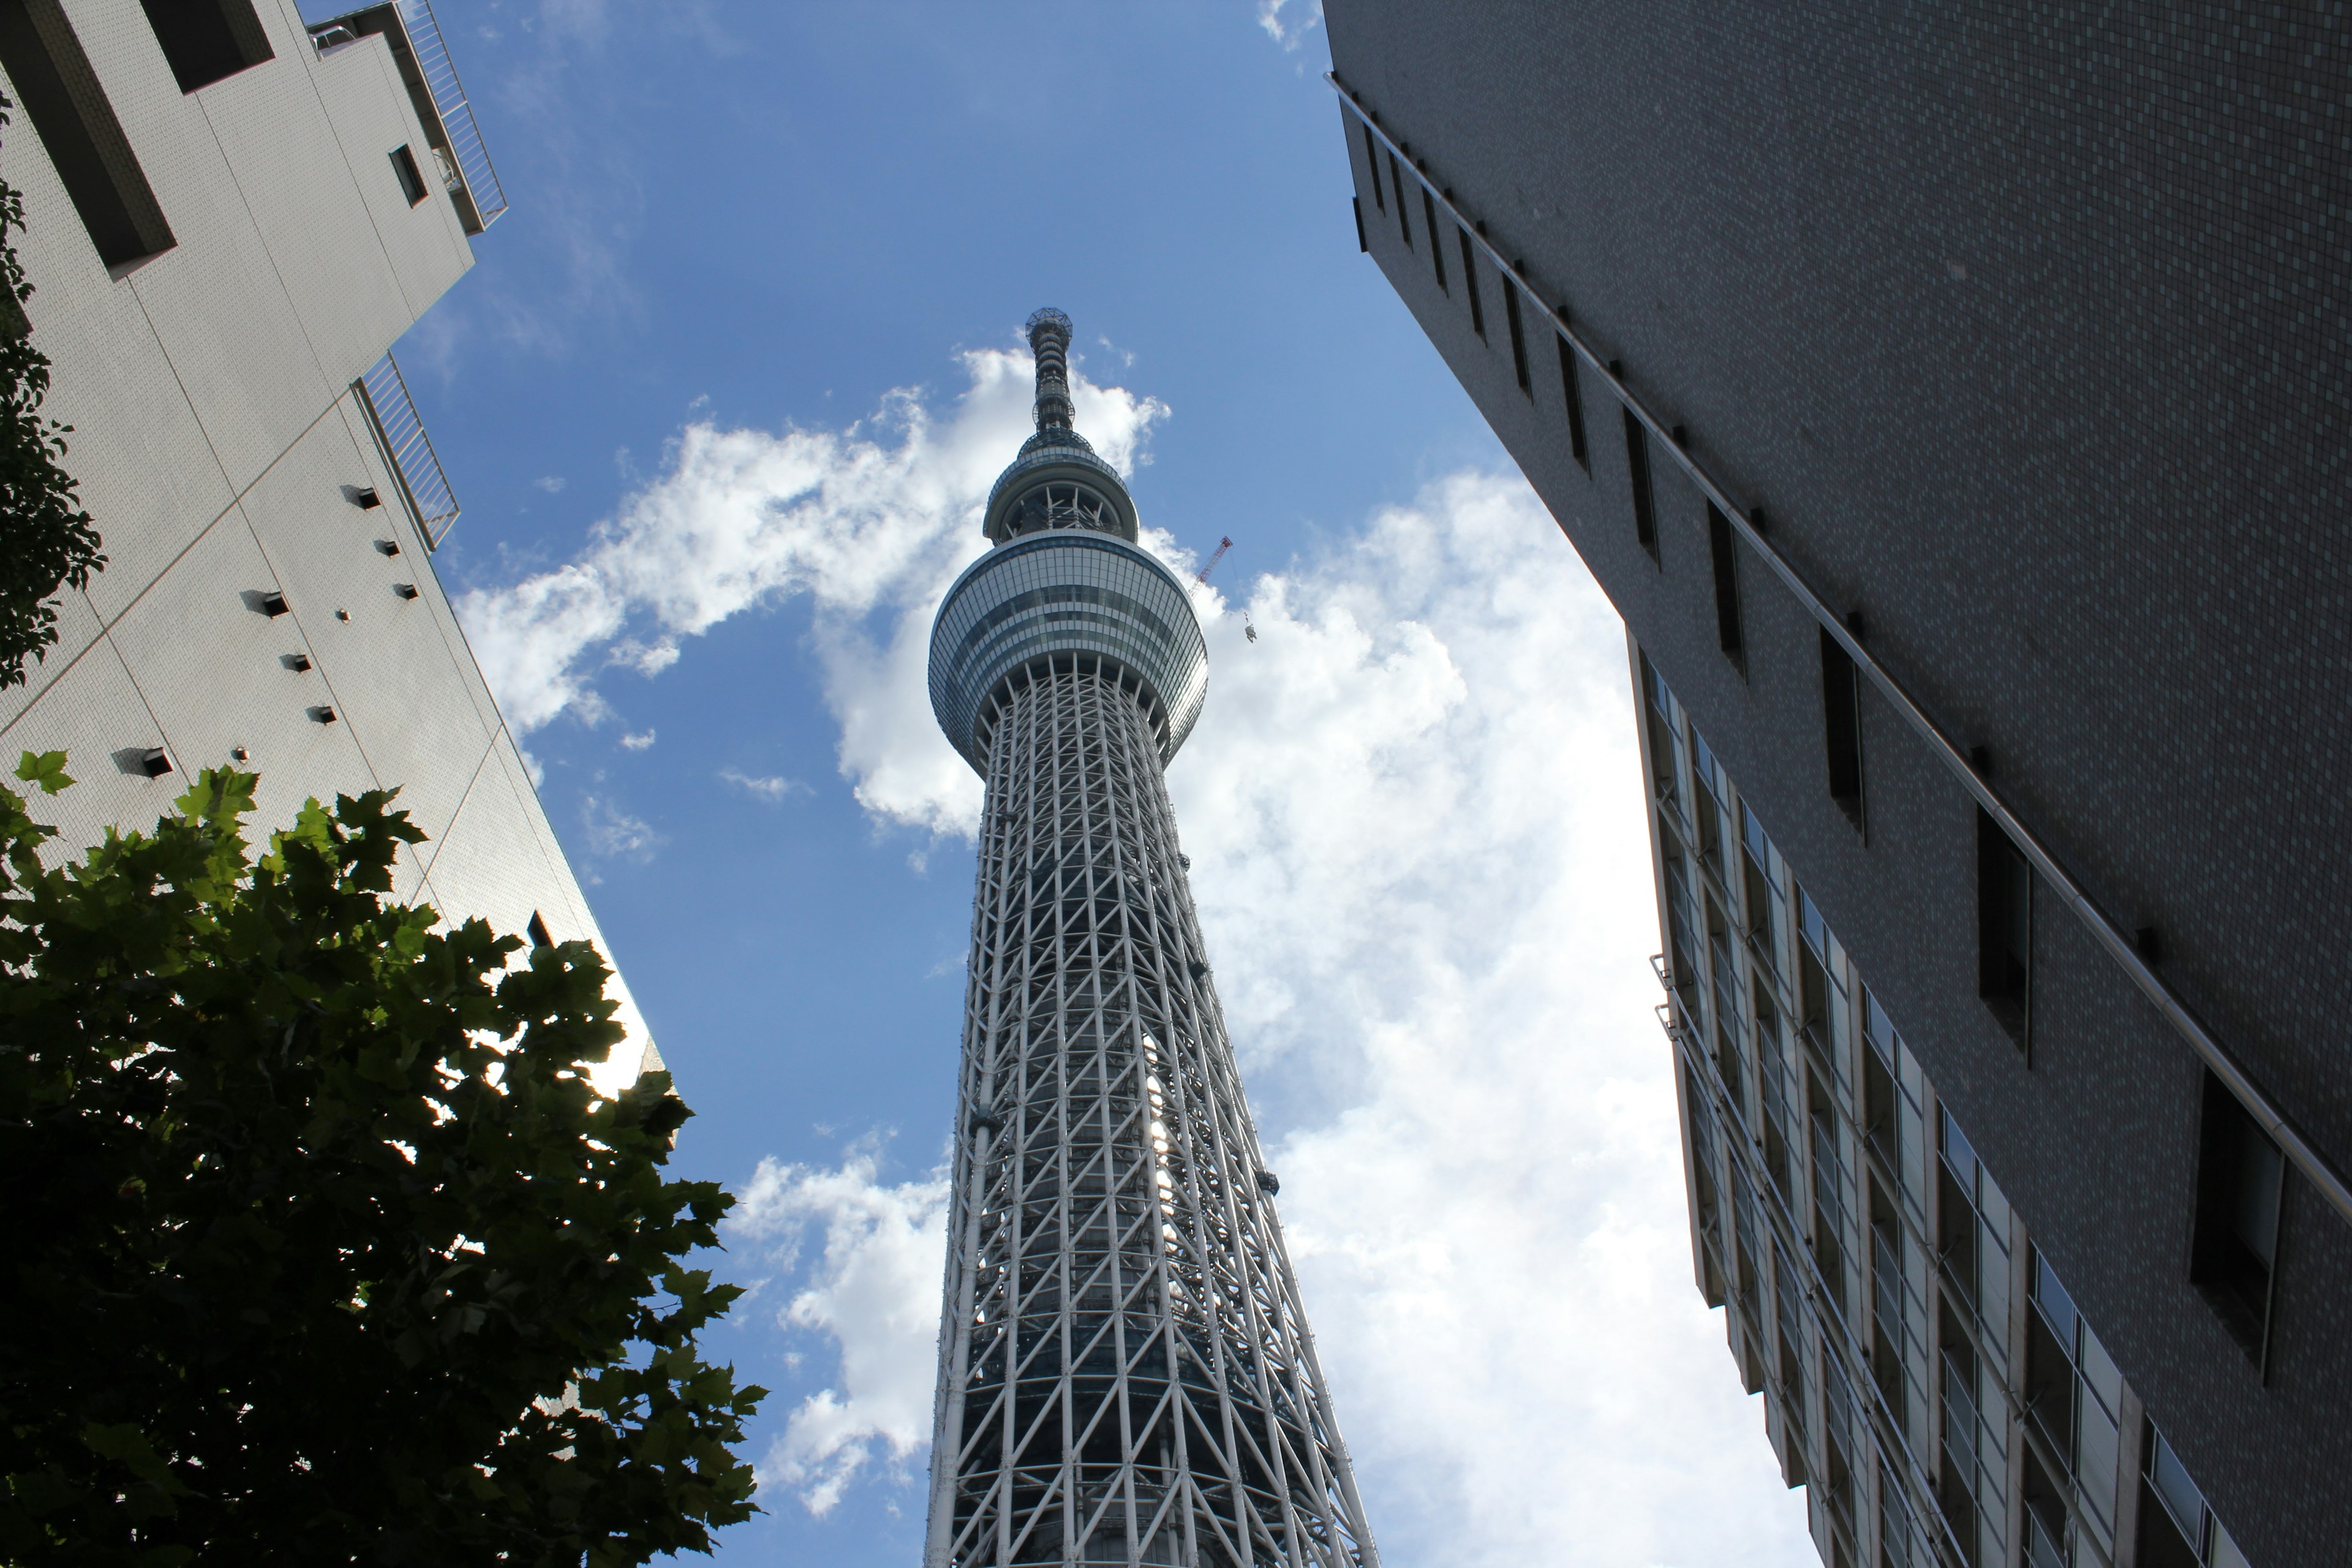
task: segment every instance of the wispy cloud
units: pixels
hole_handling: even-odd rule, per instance
[[[667,840],[646,821],[625,812],[607,797],[589,794],[583,799],[582,820],[591,853],[600,858],[646,862]]]
[[[532,482],[535,488],[551,495],[562,492],[566,485],[566,479],[562,476],[550,475],[541,477]]]
[[[655,730],[649,729],[642,732],[624,733],[620,738],[620,744],[625,749],[632,752],[643,752],[651,748],[656,742],[656,733]]]
[[[759,1467],[761,1484],[793,1490],[812,1514],[828,1514],[857,1475],[877,1463],[901,1479],[929,1432],[948,1188],[944,1169],[916,1181],[890,1184],[878,1179],[876,1151],[869,1143],[829,1171],[763,1159],[726,1227],[729,1240],[760,1267],[785,1273],[798,1268],[802,1246],[812,1231],[823,1233],[822,1253],[802,1285],[776,1313],[775,1323],[795,1341],[823,1335],[839,1358],[835,1384],[804,1398]]]
[[[593,724],[606,714],[595,682],[614,665],[652,676],[679,658],[682,643],[732,616],[798,595],[809,595],[827,701],[841,724],[840,762],[869,809],[937,830],[968,831],[979,816],[979,784],[939,735],[927,710],[910,710],[899,696],[920,686],[929,614],[962,563],[985,547],[976,524],[989,485],[1028,430],[1033,366],[1024,353],[983,349],[961,356],[970,384],[940,418],[912,391],[893,392],[872,418],[845,431],[727,429],[698,420],[667,446],[662,473],[632,493],[574,560],[502,588],[469,592],[457,604],[476,653],[510,724],[524,735],[568,712]],[[1130,468],[1164,405],[1074,377],[1080,425],[1108,460]],[[879,609],[895,630],[878,643],[866,618]]]
[[[1286,52],[1295,52],[1301,47],[1307,35],[1324,22],[1322,0],[1258,0],[1257,24]],[[1286,22],[1283,15],[1296,5],[1297,9]]]
[[[750,776],[731,767],[720,771],[718,776],[723,781],[768,804],[780,804],[795,795],[814,795],[814,788],[803,781],[782,776]]]

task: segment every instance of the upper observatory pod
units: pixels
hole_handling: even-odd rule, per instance
[[[1024,678],[1056,668],[1090,668],[1133,692],[1150,720],[1163,762],[1172,758],[1196,721],[1206,696],[1206,645],[1183,583],[1139,547],[1137,509],[1122,479],[1074,428],[1067,370],[1071,322],[1061,310],[1037,310],[1026,325],[1036,364],[1035,431],[994,484],[985,513],[984,532],[995,547],[964,572],[944,600],[934,626],[929,660],[929,687],[937,718],[952,743],[984,777],[996,714],[1004,697]]]

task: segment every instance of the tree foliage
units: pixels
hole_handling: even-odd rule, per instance
[[[391,897],[395,854],[424,837],[382,791],[308,806],[257,858],[243,837],[256,776],[208,769],[152,834],[113,833],[79,860],[46,868],[25,797],[0,785],[0,1182],[12,1215],[0,1285],[0,1559],[71,1564],[635,1564],[673,1549],[709,1550],[709,1530],[753,1512],[740,1425],[765,1394],[701,1360],[694,1337],[740,1293],[683,1266],[732,1202],[715,1184],[663,1179],[675,1132],[689,1113],[657,1073],[615,1100],[597,1097],[583,1072],[620,1039],[602,961],[587,942],[537,947],[509,968],[520,942],[474,919],[453,930]],[[26,755],[17,776],[51,793],[68,784],[62,754]]]
[[[0,180],[0,690],[24,683],[26,657],[41,658],[56,639],[56,612],[48,601],[62,589],[86,587],[90,574],[104,567],[100,535],[79,502],[75,481],[60,465],[71,428],[42,415],[42,405],[49,388],[50,362],[32,345],[25,306],[34,293],[8,237],[25,228],[21,193]],[[11,105],[0,96],[0,112]]]

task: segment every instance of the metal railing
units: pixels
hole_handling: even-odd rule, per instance
[[[394,476],[428,547],[436,549],[461,511],[393,356],[388,351],[355,384]]]
[[[428,0],[397,0],[397,10],[425,82],[448,136],[457,168],[485,228],[507,209],[507,201]]]

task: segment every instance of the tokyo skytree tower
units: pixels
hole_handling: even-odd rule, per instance
[[[947,595],[932,631],[928,678],[935,714],[950,740],[986,781],[963,1039],[925,1568],[1167,1564],[1195,1568],[1376,1568],[1378,1562],[1315,1355],[1211,976],[1162,773],[1202,710],[1207,648],[1182,583],[1139,547],[1136,507],[1124,483],[1072,426],[1066,315],[1045,309],[1027,323],[1036,367],[1035,432],[995,484],[984,517],[992,548]]]

